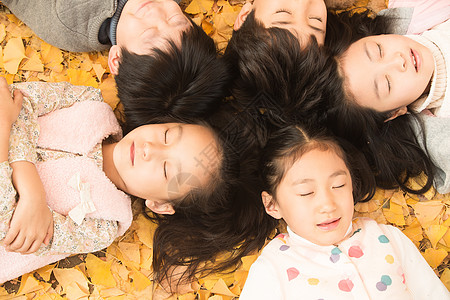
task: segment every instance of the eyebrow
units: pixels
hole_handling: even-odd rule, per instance
[[[374,87],[374,91],[376,95],[377,99],[380,99],[378,83],[375,77],[374,79],[373,85]],[[364,50],[366,54],[370,61],[372,61],[372,58],[369,51],[367,46],[367,42],[365,42],[364,45]]]
[[[298,185],[307,183],[315,181],[312,179],[307,178],[305,179],[301,179],[294,181],[292,185]],[[339,170],[337,171],[336,171],[329,176],[329,178],[334,178],[341,175],[347,175],[347,172],[344,170]]]

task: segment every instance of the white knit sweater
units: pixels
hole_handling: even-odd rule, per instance
[[[420,35],[408,35],[406,36],[422,44],[431,50],[435,61],[435,69],[432,80],[429,94],[426,96],[419,99],[412,104],[411,107],[414,111],[419,112],[428,109],[435,115],[439,117],[450,117],[450,93],[447,87],[450,80],[450,20],[447,21],[434,27]]]

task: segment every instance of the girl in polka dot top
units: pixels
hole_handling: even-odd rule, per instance
[[[374,180],[367,163],[359,153],[348,144],[325,135],[295,126],[290,126],[279,131],[270,138],[264,151],[262,173],[265,183],[262,199],[267,213],[277,219],[283,219],[287,224],[287,233],[280,234],[267,245],[251,268],[240,299],[403,299],[450,299],[450,294],[412,242],[398,229],[389,225],[379,224],[368,218],[353,218],[354,203],[366,200],[373,196],[375,187]]]

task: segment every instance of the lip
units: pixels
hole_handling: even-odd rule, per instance
[[[135,145],[133,141],[132,144],[130,147],[130,157],[132,166],[134,166],[135,149]]]
[[[414,59],[416,63],[415,68],[416,72],[419,72],[421,65],[421,58],[419,52],[413,49],[411,49],[411,59],[413,67],[414,65]]]
[[[335,218],[327,220],[326,221],[316,225],[319,229],[326,231],[330,231],[336,229],[340,222],[341,218]]]

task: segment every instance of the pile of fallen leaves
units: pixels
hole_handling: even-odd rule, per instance
[[[235,271],[228,274],[215,274],[201,279],[187,288],[188,292],[181,295],[169,295],[161,288],[153,285],[151,280],[152,240],[155,225],[144,217],[142,213],[137,213],[130,229],[109,247],[103,251],[92,254],[77,255],[0,285],[0,299],[185,299],[237,299],[244,285],[250,266],[258,255],[247,256],[242,259],[242,265]],[[77,85],[89,85],[101,89],[104,99],[115,111],[120,111],[120,104],[117,98],[114,81],[107,64],[107,52],[75,53],[60,50],[42,41],[27,27],[7,10],[0,7],[0,76],[4,76],[8,82],[39,81],[54,82],[67,81]],[[355,206],[356,215],[371,217],[381,223],[392,224],[400,228],[417,246],[444,283],[450,289],[449,251],[450,247],[450,196],[437,194],[432,190],[420,197],[397,191],[389,191],[379,190],[373,200]],[[244,0],[181,0],[182,7],[216,42],[222,51],[225,47],[232,33],[232,26]],[[358,0],[354,6],[358,7],[370,5],[376,0]]]

